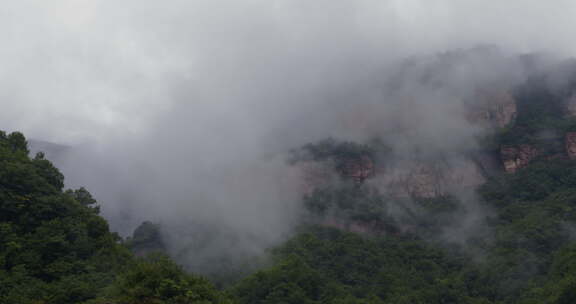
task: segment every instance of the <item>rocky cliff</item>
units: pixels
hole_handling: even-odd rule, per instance
[[[539,155],[538,149],[531,145],[526,144],[522,144],[517,146],[502,146],[500,152],[503,165],[505,171],[510,173],[514,173],[519,169],[526,167],[531,161]]]
[[[512,125],[517,115],[517,104],[513,94],[505,90],[501,90],[494,92],[488,92],[478,93],[477,95],[469,105],[468,108],[467,118],[471,123],[480,125],[487,128],[501,128]]]
[[[485,178],[480,169],[475,162],[468,158],[459,158],[448,161],[446,160],[431,160],[427,161],[415,160],[402,161],[388,167],[384,174],[379,178],[375,179],[374,184],[379,188],[394,196],[401,197],[433,198],[449,194],[460,189],[473,189],[485,182]]]
[[[402,160],[389,159],[387,163],[376,164],[372,159],[363,158],[356,161],[350,161],[343,171],[335,171],[325,164],[308,163],[300,165],[304,182],[303,189],[304,193],[311,193],[314,189],[325,187],[333,183],[338,179],[351,180],[357,183],[367,182],[387,194],[398,197],[433,198],[446,195],[459,189],[473,189],[485,182],[485,177],[478,163],[470,158],[461,158],[448,160],[429,160],[425,161],[416,159]],[[341,177],[335,180],[335,176]]]
[[[341,173],[344,177],[349,178],[353,180],[358,183],[361,183],[367,179],[373,177],[375,174],[375,168],[374,161],[370,158],[366,156],[363,156],[358,159],[354,159],[346,161],[341,169]]]
[[[366,182],[391,195],[401,197],[433,198],[446,195],[462,189],[474,189],[483,184],[489,175],[503,171],[512,174],[525,167],[537,159],[576,158],[576,132],[565,132],[574,129],[575,125],[570,128],[570,119],[576,118],[576,93],[567,94],[568,98],[561,99],[549,89],[537,87],[533,90],[514,88],[493,88],[489,89],[478,89],[471,97],[465,98],[463,113],[469,123],[481,130],[480,134],[494,134],[494,140],[483,148],[473,147],[465,147],[463,152],[445,151],[433,157],[428,156],[439,152],[428,151],[425,144],[417,144],[413,150],[393,151],[385,156],[373,154],[367,146],[346,144],[330,143],[328,153],[318,154],[340,165],[307,166],[305,175],[308,192],[316,187],[328,184],[332,176],[354,181],[359,184]],[[420,153],[427,155],[427,159],[417,158]],[[568,113],[568,118],[562,117],[562,113]],[[394,129],[385,134],[398,131]],[[342,153],[348,156],[342,158]]]
[[[576,159],[576,132],[568,132],[565,136],[565,143],[566,153],[569,159]]]
[[[567,98],[566,102],[566,112],[569,117],[576,117],[576,93],[574,93],[570,96],[572,97]]]

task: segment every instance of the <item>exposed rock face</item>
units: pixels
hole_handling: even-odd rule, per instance
[[[311,193],[316,188],[321,188],[335,181],[340,178],[350,179],[359,184],[374,176],[376,171],[374,161],[368,157],[362,157],[362,158],[345,162],[343,166],[339,170],[335,170],[333,164],[330,162],[300,162],[298,165],[301,171],[302,189],[304,193]]]
[[[321,188],[327,185],[332,182],[335,178],[335,172],[331,167],[324,163],[308,162],[300,163],[299,166],[302,184],[301,186],[303,193],[308,194],[312,193],[316,188]]]
[[[433,166],[420,163],[413,163],[412,165],[408,164],[395,168],[391,168],[381,179],[384,190],[390,192],[392,195],[402,197],[410,197],[412,196],[426,198],[431,198],[440,196],[443,192],[444,186],[441,171]]]
[[[375,173],[375,169],[374,162],[368,157],[363,157],[357,160],[351,160],[346,163],[341,173],[344,176],[352,179],[358,183],[361,183],[368,178],[372,177]]]
[[[482,125],[486,127],[496,127],[501,128],[509,125],[513,123],[517,114],[517,108],[516,101],[511,93],[504,91],[496,93],[482,94],[471,108],[468,114],[468,120],[473,123]]]
[[[447,179],[445,180],[450,184],[447,188],[451,188],[456,187],[462,189],[472,189],[477,187],[481,185],[486,182],[486,178],[476,163],[470,159],[458,159],[460,160],[453,161],[448,168],[446,174]]]
[[[501,128],[506,126],[510,124],[515,120],[517,113],[517,108],[516,101],[510,93],[505,93],[494,99],[496,103],[495,108],[495,120],[497,125]]]
[[[467,189],[472,189],[480,185],[485,182],[485,178],[478,167],[473,161],[466,159],[460,159],[449,162],[421,162],[415,161],[401,164],[395,168],[391,168],[377,180],[378,186],[394,196],[403,197],[432,198],[446,195],[456,190]]]
[[[360,184],[371,178],[370,184],[391,195],[399,197],[435,198],[446,195],[456,190],[476,188],[485,182],[485,178],[481,168],[472,159],[464,158],[452,159],[448,162],[440,160],[421,161],[417,160],[390,160],[388,166],[382,166],[377,169],[375,164],[370,158],[364,158],[359,160],[351,161],[345,165],[341,171],[337,172],[331,168],[330,164],[309,162],[300,164],[303,180],[303,193],[308,194],[316,189],[324,187],[338,180],[338,176],[350,179]]]
[[[576,132],[568,132],[565,136],[565,143],[566,153],[570,159],[576,159]]]
[[[576,93],[573,93],[571,97],[567,99],[566,104],[566,111],[569,117],[576,117]]]
[[[534,147],[530,145],[526,144],[522,144],[517,146],[503,146],[501,149],[501,157],[502,161],[505,171],[509,173],[513,173],[522,168],[526,167],[533,159],[539,155],[539,151]]]

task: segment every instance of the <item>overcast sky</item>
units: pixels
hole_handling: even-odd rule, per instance
[[[289,66],[282,66],[279,61],[291,62],[305,60],[311,71],[302,70],[300,77],[319,77],[328,67],[331,62],[381,52],[383,61],[394,57],[483,44],[495,44],[520,52],[544,50],[569,54],[576,49],[573,30],[576,26],[576,2],[569,0],[540,1],[532,0],[313,0],[172,0],[168,1],[134,0],[1,0],[0,19],[0,104],[0,129],[24,130],[29,136],[67,143],[104,138],[121,133],[137,133],[145,131],[181,97],[176,97],[174,86],[183,84],[203,91],[202,98],[186,101],[198,105],[198,110],[220,111],[219,107],[235,107],[228,95],[254,85],[234,78],[257,73],[261,75],[272,60],[276,71],[267,71],[272,78]],[[311,63],[308,59],[319,53],[326,54]]]

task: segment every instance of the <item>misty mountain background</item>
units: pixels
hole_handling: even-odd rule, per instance
[[[499,4],[476,1],[426,3],[422,1],[176,1],[160,6],[152,1],[115,2],[90,0],[76,1],[63,0],[49,3],[27,1],[6,3],[1,26],[5,39],[0,61],[3,65],[3,129],[24,131],[29,137],[74,147],[54,160],[65,174],[68,187],[87,186],[102,204],[102,213],[111,223],[112,229],[128,236],[143,220],[170,222],[184,214],[249,235],[248,250],[261,250],[281,240],[294,225],[301,211],[295,189],[297,181],[284,162],[286,150],[330,136],[350,140],[363,141],[402,129],[412,133],[398,133],[393,143],[401,149],[433,145],[448,151],[471,147],[474,135],[483,132],[463,119],[462,99],[479,85],[515,86],[526,78],[526,70],[515,55],[542,51],[553,62],[575,50],[570,28],[575,7],[570,1],[561,1],[552,6],[535,1],[507,1]],[[482,51],[462,53],[463,58],[440,60],[433,54],[490,44]],[[431,87],[418,81],[428,73],[435,73],[438,83]],[[390,89],[391,77],[402,87]]]
[[[0,14],[0,84],[0,129],[26,133],[32,152],[41,151],[64,173],[66,188],[86,187],[100,204],[101,215],[109,222],[111,230],[127,238],[145,221],[159,224],[166,251],[187,269],[204,274],[212,273],[217,260],[239,264],[265,256],[268,251],[292,238],[311,216],[303,199],[302,168],[289,163],[293,150],[326,139],[363,144],[378,142],[387,148],[375,152],[381,169],[400,175],[415,168],[414,160],[436,163],[447,168],[467,167],[470,155],[486,149],[485,140],[500,129],[470,121],[470,109],[483,106],[483,92],[514,93],[542,77],[545,89],[567,100],[571,96],[573,67],[576,2],[563,0],[547,3],[529,0],[486,1],[350,0],[289,1],[175,0],[160,4],[156,1],[62,0],[49,1],[4,1]],[[433,238],[463,244],[492,232],[484,220],[495,212],[475,190],[455,187],[446,190],[464,210],[453,223]],[[409,198],[390,203],[388,212],[394,221],[401,221],[414,213],[416,200]],[[394,196],[398,190],[381,173],[365,183],[386,195]],[[474,255],[482,260],[486,253],[479,249]],[[540,138],[554,132],[543,128]],[[499,160],[492,160],[501,171]]]

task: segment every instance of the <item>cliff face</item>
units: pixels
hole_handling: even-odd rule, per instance
[[[446,195],[455,190],[462,189],[472,189],[480,185],[485,182],[485,178],[476,164],[471,160],[462,158],[451,162],[435,161],[429,161],[425,162],[419,161],[404,162],[400,166],[393,168],[389,168],[385,174],[379,179],[375,181],[379,186],[394,196],[403,197],[432,198]]]
[[[352,159],[347,161],[339,168],[334,168],[333,164],[329,162],[303,162],[299,163],[300,173],[302,184],[302,190],[306,195],[312,192],[317,188],[321,188],[329,185],[335,182],[340,178],[353,181],[359,184],[370,178],[374,177],[376,173],[375,164],[373,160],[367,157],[363,157],[355,160]]]
[[[434,198],[446,195],[462,189],[474,189],[486,182],[486,176],[502,168],[508,173],[514,173],[520,169],[527,167],[533,160],[542,154],[538,148],[529,144],[522,144],[514,146],[502,146],[499,151],[499,155],[493,155],[486,153],[479,153],[474,157],[464,157],[448,162],[441,160],[432,161],[410,160],[388,160],[386,164],[377,164],[372,160],[366,157],[346,163],[342,170],[336,171],[325,165],[307,164],[304,168],[305,192],[310,193],[316,188],[327,185],[334,181],[336,176],[362,183],[368,180],[373,185],[391,195],[397,197]],[[564,136],[565,154],[555,155],[548,158],[566,157],[576,160],[576,132],[569,132]]]
[[[539,155],[539,151],[534,147],[530,145],[526,144],[522,144],[517,146],[503,146],[500,152],[503,165],[505,171],[509,173],[513,173],[520,169],[525,167],[535,158]]]
[[[569,159],[576,159],[576,132],[568,132],[565,136],[565,143],[566,153]]]
[[[409,197],[413,196],[425,198],[429,198],[436,197],[442,194],[444,187],[444,180],[440,169],[428,164],[416,162],[409,164],[404,163],[402,167],[390,168],[382,178],[380,186],[386,191],[389,191],[392,195],[402,197]]]
[[[323,163],[309,162],[299,163],[299,168],[300,176],[299,180],[302,181],[301,186],[301,191],[305,194],[309,194],[313,192],[316,188],[322,188],[332,183],[335,179],[335,174],[334,169],[327,165]]]
[[[377,169],[375,162],[367,157],[347,164],[341,172],[330,168],[329,164],[306,163],[300,165],[304,182],[303,187],[303,192],[309,194],[315,189],[327,186],[339,179],[347,179],[359,183],[368,182],[372,185],[393,196],[402,197],[433,198],[446,195],[457,189],[473,189],[486,181],[481,169],[476,162],[468,158],[462,158],[448,162],[440,160],[433,161],[409,160],[388,160],[387,164],[379,164]]]
[[[503,94],[496,98],[495,112],[495,116],[496,124],[501,128],[510,125],[515,120],[517,113],[517,106],[516,101],[511,94],[507,92]]]
[[[475,124],[478,124],[487,128],[502,128],[508,126],[514,122],[517,114],[517,105],[516,101],[511,93],[507,91],[497,91],[499,92],[482,93],[474,100],[473,105],[470,106],[467,116],[469,121]]]
[[[369,178],[375,176],[375,166],[373,160],[366,156],[364,156],[359,159],[354,160],[350,160],[345,163],[340,173],[347,178],[353,179],[355,182],[360,183]]]
[[[483,184],[487,176],[502,170],[508,173],[514,173],[527,166],[539,156],[545,159],[565,158],[576,159],[576,132],[567,132],[563,139],[554,137],[554,147],[550,150],[546,143],[538,140],[540,135],[529,134],[538,144],[501,145],[497,150],[460,153],[445,158],[439,156],[432,160],[411,159],[411,155],[388,155],[383,159],[378,159],[378,163],[367,154],[348,160],[335,169],[306,173],[308,190],[327,183],[331,175],[361,183],[368,182],[387,193],[399,197],[433,198],[453,193],[459,189],[473,189]],[[476,91],[463,108],[469,122],[489,133],[504,128],[515,128],[520,103],[520,110],[524,111],[526,103],[534,102],[519,95],[513,95],[511,89],[489,89]],[[576,92],[563,103],[564,111],[572,117],[576,117]],[[565,152],[560,152],[563,143]]]
[[[576,93],[573,93],[571,97],[569,97],[566,101],[566,111],[568,116],[571,117],[576,117]]]
[[[564,159],[566,158],[571,159],[576,159],[576,132],[569,132],[564,135],[563,142],[565,152],[543,155],[537,147],[529,144],[522,144],[515,146],[502,146],[500,150],[500,158],[505,171],[509,173],[513,173],[527,166],[538,156],[542,155],[544,159],[550,160],[559,158]]]

